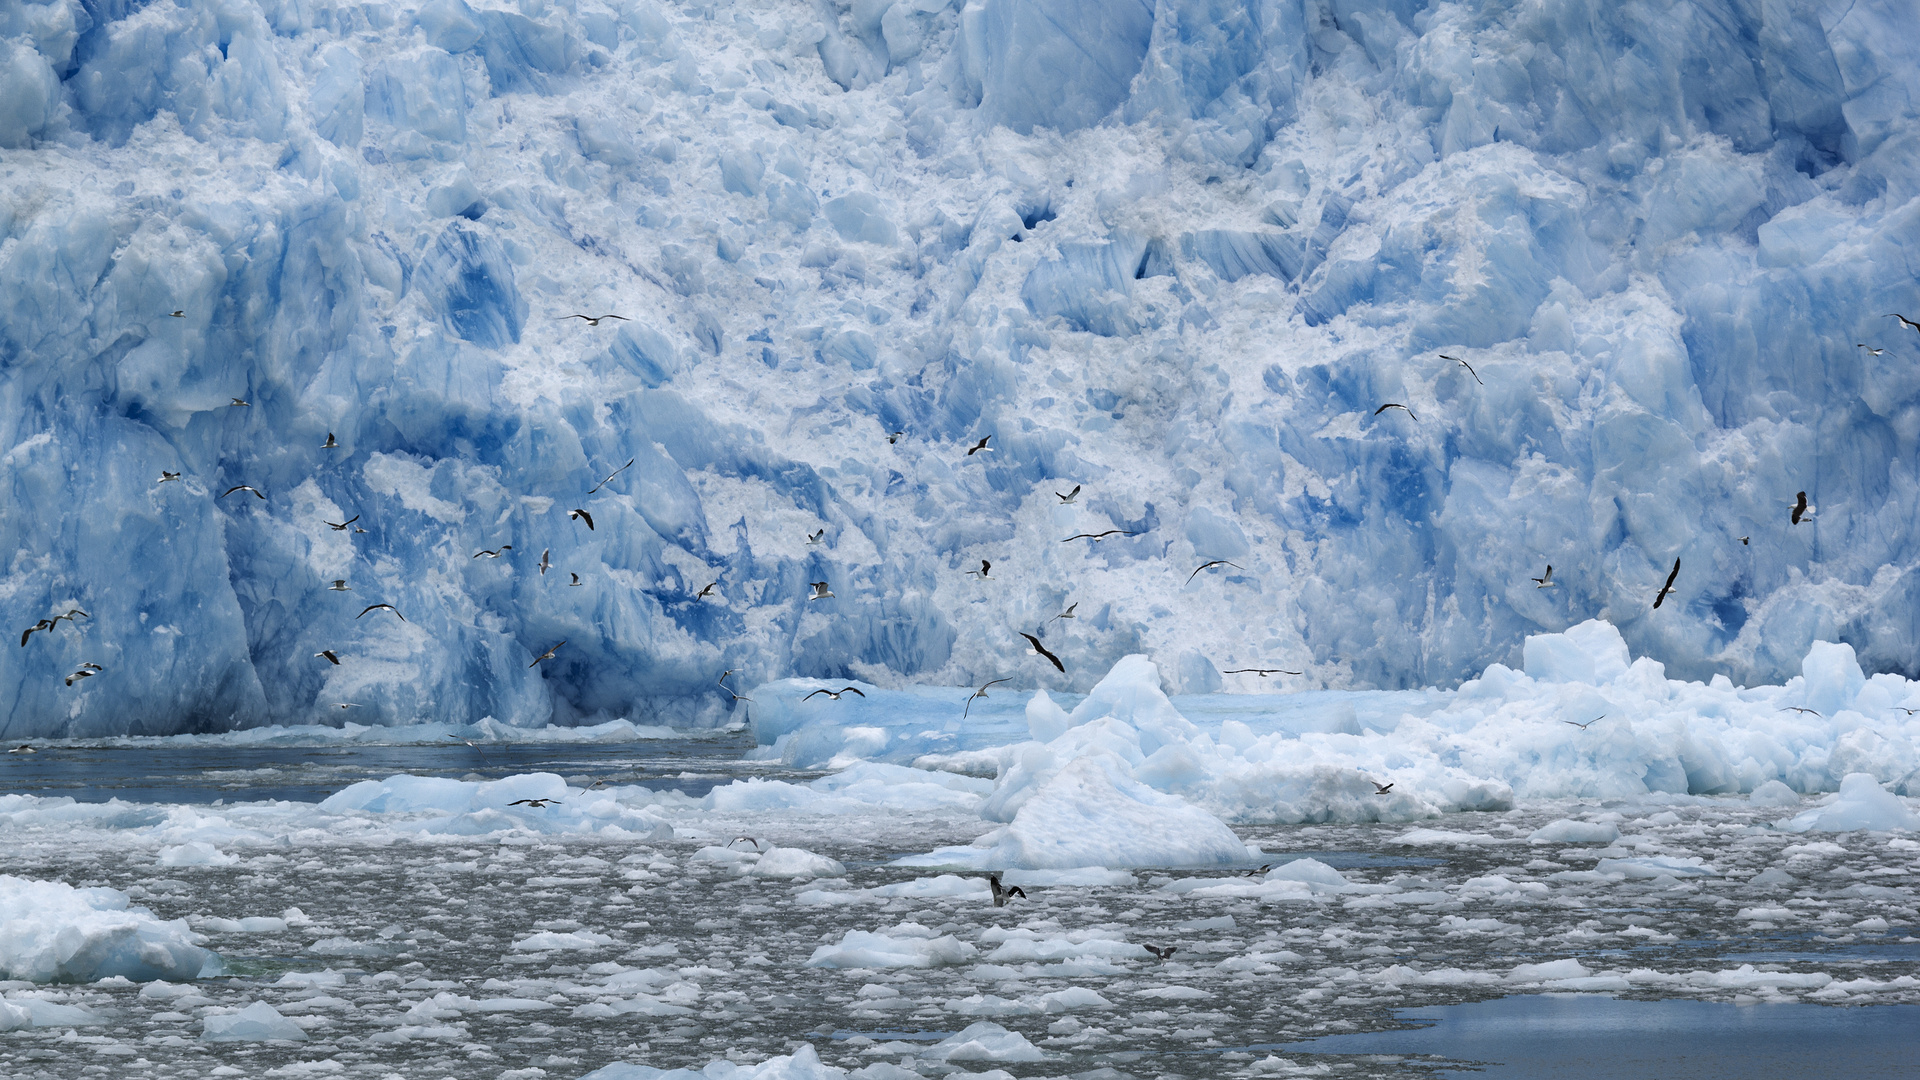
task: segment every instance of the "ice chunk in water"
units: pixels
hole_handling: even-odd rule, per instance
[[[256,1001],[239,1010],[219,1015],[210,1015],[204,1018],[202,1040],[209,1042],[273,1041],[306,1041],[308,1037],[304,1029],[266,1002]]]
[[[740,1065],[726,1059],[716,1059],[700,1070],[680,1069],[666,1070],[623,1062],[610,1064],[582,1076],[579,1080],[846,1080],[847,1071],[821,1063],[815,1048],[803,1044],[790,1055],[773,1057],[754,1065]]]
[[[1843,779],[1838,793],[1823,800],[1822,805],[1777,824],[1778,828],[1793,832],[1869,830],[1873,831],[1920,830],[1920,818],[1902,798],[1885,790],[1872,775],[1854,772]]]
[[[220,958],[200,945],[201,940],[183,920],[159,921],[148,909],[130,905],[126,894],[110,888],[76,889],[66,884],[0,875],[0,977],[37,982],[88,982],[119,975],[139,982],[158,979],[185,981],[220,972]]]

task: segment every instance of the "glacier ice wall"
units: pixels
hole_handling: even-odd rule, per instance
[[[0,530],[4,606],[21,628],[75,606],[92,614],[0,651],[0,734],[200,731],[273,722],[718,720],[732,704],[715,673],[963,684],[999,676],[1084,692],[1122,655],[1149,653],[1182,693],[1266,685],[1216,668],[1288,666],[1321,687],[1444,684],[1517,656],[1523,637],[1602,617],[1678,676],[1778,680],[1820,639],[1850,642],[1868,669],[1915,673],[1920,337],[1884,313],[1920,314],[1920,16],[1899,0],[1447,3],[1412,0],[768,0],[678,4],[645,0],[18,0],[0,7]],[[1076,603],[1045,635],[1068,673],[1040,666],[1018,637]],[[1677,593],[1656,612],[1650,601],[1677,556]],[[1804,525],[1787,521],[1797,490],[1817,507]],[[1061,544],[1109,528],[1140,535]],[[81,661],[107,671],[66,687]]]

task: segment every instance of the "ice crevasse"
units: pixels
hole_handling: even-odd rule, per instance
[[[45,0],[0,8],[0,491],[0,606],[20,629],[76,608],[88,613],[0,653],[0,738],[211,731],[273,723],[720,723],[736,705],[714,675],[971,686],[998,676],[1038,627],[1067,670],[1036,673],[1049,693],[1085,694],[1125,656],[1151,656],[1176,696],[1268,686],[1219,669],[1283,665],[1312,688],[1400,691],[1523,666],[1523,641],[1599,618],[1682,679],[1787,680],[1815,641],[1846,641],[1865,670],[1915,674],[1920,336],[1885,314],[1920,315],[1908,254],[1920,232],[1920,42],[1911,5],[1891,0],[1673,4],[1000,0],[800,3],[177,0],[122,5]],[[1736,788],[1754,774],[1830,767],[1750,752],[1675,753],[1644,783]],[[1676,557],[1684,571],[1660,610],[1650,602]],[[1538,773],[1572,784],[1581,756]]]

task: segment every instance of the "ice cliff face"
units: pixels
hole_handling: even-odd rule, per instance
[[[1456,3],[1344,0],[766,0],[728,4],[275,0],[13,0],[0,12],[0,521],[4,607],[20,628],[75,606],[92,614],[0,651],[0,733],[162,732],[283,721],[718,719],[717,671],[957,684],[1000,676],[1085,691],[1123,654],[1153,654],[1177,691],[1218,689],[1217,667],[1290,666],[1323,686],[1442,684],[1518,656],[1522,637],[1602,616],[1677,675],[1772,679],[1794,671],[1815,637],[1852,642],[1868,669],[1915,671],[1920,337],[1883,314],[1920,315],[1920,17],[1899,0]],[[1058,677],[1016,638],[1077,603],[1045,636],[1068,670]],[[1678,556],[1677,593],[1655,612],[1653,594]],[[1803,488],[1817,511],[1796,527],[1787,510]],[[83,660],[107,671],[65,687]]]

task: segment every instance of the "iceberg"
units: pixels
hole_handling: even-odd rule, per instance
[[[1243,668],[1300,670],[1292,690],[1455,688],[1497,664],[1567,687],[1607,678],[1524,645],[1601,619],[1638,655],[1689,681],[1784,682],[1817,640],[1848,646],[1865,674],[1920,674],[1920,538],[1911,527],[1919,341],[1907,254],[1920,238],[1920,50],[1900,2],[1542,6],[1345,2],[1328,9],[1191,0],[933,0],[703,8],[691,24],[655,0],[590,5],[192,0],[155,5],[46,0],[0,10],[0,480],[19,512],[0,522],[1,590],[19,628],[83,610],[0,655],[1,739],[202,733],[276,725],[716,726],[762,714],[717,683],[977,687],[1018,669],[1053,695],[1085,695],[1125,656],[1151,657],[1178,696],[1275,688]],[[1346,780],[1301,778],[1287,802],[1338,801]],[[1496,805],[1498,791],[1433,792],[1429,805]],[[1823,683],[1803,705],[1823,712],[1849,688]],[[1031,630],[1065,669],[1023,658]]]

